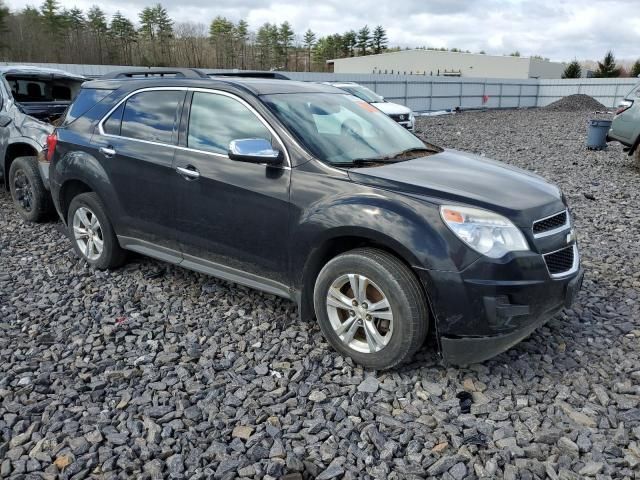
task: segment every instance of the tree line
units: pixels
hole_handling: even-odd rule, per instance
[[[628,71],[623,67],[617,65],[613,51],[608,51],[602,61],[597,62],[598,66],[593,75],[594,78],[636,77],[640,76],[640,59],[636,60]],[[562,74],[562,78],[568,79],[571,78],[578,78],[582,77],[582,65],[575,59],[569,63]]]
[[[0,55],[4,61],[159,66],[304,71],[325,71],[327,59],[383,53],[389,49],[386,31],[381,24],[372,28],[367,25],[356,31],[352,30],[339,34],[320,36],[309,29],[301,35],[296,33],[288,22],[264,24],[253,32],[245,20],[235,22],[218,15],[209,25],[193,22],[175,22],[161,4],[144,8],[138,15],[138,26],[119,11],[109,18],[99,6],[94,6],[86,11],[76,8],[62,8],[57,0],[45,0],[39,8],[29,7],[13,13],[0,3]]]

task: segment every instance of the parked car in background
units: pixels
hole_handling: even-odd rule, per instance
[[[640,84],[638,84],[627,94],[624,100],[620,103],[618,107],[606,139],[621,142],[630,156],[635,154],[637,159],[640,161]]]
[[[6,66],[0,68],[0,175],[3,179],[5,188],[9,190],[17,210],[24,219],[30,221],[40,221],[46,218],[53,210],[49,192],[48,173],[49,165],[44,155],[47,137],[53,130],[53,125],[63,114],[77,94],[86,78],[58,70],[45,68],[24,66]]]
[[[440,148],[423,141],[362,100],[332,86],[285,80],[202,76],[198,71],[185,70],[181,78],[109,79],[87,82],[62,123],[50,137],[52,198],[78,256],[97,269],[121,266],[129,250],[294,300],[302,318],[316,318],[327,340],[336,350],[368,368],[387,369],[409,360],[422,344],[429,328],[433,327],[445,361],[462,364],[479,362],[511,347],[573,301],[582,281],[578,247],[566,200],[559,189],[538,176],[476,155]],[[76,102],[84,105],[77,117]]]
[[[409,130],[413,131],[415,124],[415,117],[412,111],[406,106],[386,101],[384,98],[368,88],[360,85],[354,82],[324,82],[349,93],[372,105],[386,114],[401,125]]]

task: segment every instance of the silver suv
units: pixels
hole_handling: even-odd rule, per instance
[[[638,147],[640,143],[640,84],[638,84],[627,94],[625,98],[619,105],[608,133],[607,140],[613,140],[622,143],[629,155],[635,154],[636,158],[640,161],[640,149]]]
[[[19,214],[27,221],[43,221],[53,210],[49,192],[48,173],[49,164],[43,154],[49,134],[53,132],[53,125],[63,114],[77,94],[86,78],[59,70],[19,65],[0,67],[0,176],[4,181],[4,185],[11,193],[13,201]]]

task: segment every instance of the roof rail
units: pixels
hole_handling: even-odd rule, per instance
[[[194,68],[163,68],[158,67],[154,68],[138,68],[126,69],[110,72],[99,78],[103,79],[144,78],[170,77],[179,78],[183,78],[198,79],[209,78],[208,76],[199,70]]]
[[[284,80],[290,80],[290,78],[283,74],[278,72],[268,71],[263,71],[240,70],[236,71],[229,71],[213,73],[206,74],[210,77],[222,76],[225,77],[233,77],[256,78],[279,79]]]

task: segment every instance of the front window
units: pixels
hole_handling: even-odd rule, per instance
[[[344,86],[339,88],[369,103],[379,103],[384,102],[384,99],[376,93],[368,88],[358,85],[352,86]]]
[[[304,94],[275,94],[262,97],[263,101],[286,126],[303,146],[318,159],[336,165],[356,164],[360,161],[375,160],[388,160],[406,152],[424,150],[431,150],[423,142],[376,108],[353,96],[349,95],[322,93]]]
[[[195,149],[226,155],[228,150],[229,144],[232,140],[254,138],[264,139],[271,142],[271,134],[262,122],[244,105],[235,99],[224,95],[210,93],[194,92],[190,114],[187,141],[188,147]]]

